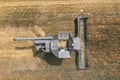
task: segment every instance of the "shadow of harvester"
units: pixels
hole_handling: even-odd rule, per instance
[[[33,53],[34,58],[35,57],[37,57],[41,60],[44,60],[50,65],[54,66],[61,65],[63,60],[63,59],[58,58],[54,55],[51,53],[35,52],[34,50],[34,46],[30,46],[28,47],[15,47],[15,49],[20,50],[28,49],[32,49]]]

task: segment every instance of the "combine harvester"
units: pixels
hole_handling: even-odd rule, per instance
[[[76,63],[77,69],[84,69],[88,67],[88,36],[87,38],[88,33],[88,29],[87,20],[89,18],[83,17],[77,17],[75,20],[75,37],[73,37],[71,32],[63,31],[59,32],[54,36],[39,37],[31,38],[25,38],[27,37],[21,38],[14,38],[14,41],[28,40],[32,40],[34,42],[34,46],[35,52],[43,52],[47,54],[53,54],[58,58],[71,58],[71,53],[74,49],[76,52]],[[62,45],[60,45],[62,41],[63,42],[66,44],[61,46]]]

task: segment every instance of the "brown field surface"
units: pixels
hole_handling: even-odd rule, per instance
[[[120,25],[120,1],[118,0],[63,0],[10,0],[0,0],[0,80],[120,80]],[[50,35],[54,35],[59,31],[70,31],[74,33],[74,21],[75,17],[80,16],[80,15],[89,17],[88,21],[89,29],[89,36],[88,34],[89,40],[89,61],[90,67],[84,70],[76,70],[75,63],[75,53],[73,50],[72,57],[73,58],[67,59],[57,59],[54,55],[50,54],[39,54],[35,55],[33,51],[33,45],[32,41],[20,41],[14,42],[13,39],[15,37],[32,37]],[[84,11],[80,13],[80,10]]]

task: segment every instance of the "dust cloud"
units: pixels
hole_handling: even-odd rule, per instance
[[[46,34],[44,30],[36,25],[32,28],[32,29],[36,36],[41,36],[42,37],[46,36]]]

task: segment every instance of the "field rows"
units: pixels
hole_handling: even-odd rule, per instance
[[[0,0],[0,80],[120,80],[120,45],[120,5],[120,1],[118,0],[113,1],[113,0],[79,0],[45,0],[47,1],[39,0]],[[35,54],[33,50],[33,42],[31,41],[23,41],[19,42],[19,41],[14,42],[13,39],[15,37],[34,37],[38,36],[36,33],[37,31],[42,30],[48,35],[54,35],[59,31],[69,31],[73,33],[74,35],[74,19],[78,16],[85,16],[89,17],[88,21],[89,41],[89,62],[90,66],[88,69],[84,70],[76,70],[75,61],[75,53],[73,50],[72,54],[72,58],[68,59],[60,59],[56,58],[53,54]],[[79,13],[82,8],[83,12]]]

